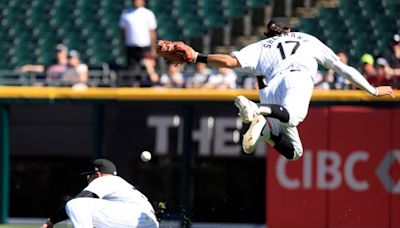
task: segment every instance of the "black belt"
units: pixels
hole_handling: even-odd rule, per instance
[[[267,85],[267,84],[265,80],[265,77],[261,75],[257,75],[256,77],[258,86],[258,89],[263,89],[268,86]]]
[[[265,80],[265,77],[261,75],[257,75],[256,77],[258,86],[258,89],[262,89],[268,86],[267,85],[267,84]],[[295,72],[300,71],[300,69],[291,69],[290,72]]]

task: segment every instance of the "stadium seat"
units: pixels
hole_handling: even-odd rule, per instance
[[[218,0],[200,0],[198,4],[199,4],[199,15],[202,19],[204,24],[207,28],[221,27],[226,24],[226,18],[224,15],[222,4],[222,1]]]
[[[351,15],[359,15],[361,12],[361,10],[359,6],[358,0],[340,0],[338,5],[338,9],[341,16],[345,18]]]
[[[269,4],[270,2],[270,0],[247,0],[246,2],[247,6],[253,8],[265,6]]]
[[[197,6],[197,0],[173,0],[173,11],[176,11],[180,13],[183,13],[197,11],[198,7]]]
[[[200,23],[196,22],[191,22],[193,23],[187,23],[183,28],[183,33],[184,37],[189,38],[196,38],[203,37],[205,34],[204,26]]]
[[[173,0],[149,0],[148,2],[148,6],[156,15],[160,12],[171,12],[172,10],[173,4]]]
[[[400,4],[392,4],[385,7],[385,12],[388,16],[398,18],[400,17]]]
[[[219,27],[223,27],[226,23],[226,18],[222,15],[224,14],[218,13],[214,13],[216,14],[210,14],[206,16],[203,20],[205,27],[210,28]]]
[[[359,5],[362,10],[362,14],[366,17],[371,18],[371,19],[377,15],[384,13],[384,8],[380,0],[359,0]]]
[[[165,24],[157,30],[159,38],[161,39],[172,40],[181,40],[182,38],[182,32],[180,27],[175,24],[169,23],[171,24]]]
[[[244,6],[246,6],[246,1],[244,0],[223,0],[222,3],[222,5],[224,9],[224,15],[228,18],[233,18],[242,17],[248,13],[248,8]]]
[[[321,35],[323,31],[319,24],[319,20],[316,18],[300,18],[299,21],[299,23],[297,27],[298,30],[315,36],[321,38]]]
[[[333,31],[330,33],[340,33],[344,35],[346,30],[344,25],[343,27],[343,25],[344,21],[340,15],[338,10],[336,9],[338,8],[320,8],[317,17],[319,20],[319,25],[327,31]]]

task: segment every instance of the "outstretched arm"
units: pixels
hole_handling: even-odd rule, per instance
[[[218,68],[234,68],[241,67],[240,63],[237,59],[236,57],[233,57],[229,55],[223,54],[214,54],[204,55],[197,53],[197,57],[201,56],[203,56],[203,58],[206,58],[206,61],[202,61],[205,62],[209,65]],[[197,63],[198,62],[201,62],[201,57],[200,58],[196,58]]]
[[[162,57],[169,61],[179,63],[191,63],[196,62],[205,63],[211,66],[218,68],[232,68],[241,67],[241,65],[236,57],[224,54],[211,54],[207,55],[197,52],[191,47],[187,45],[182,42],[177,41],[177,42],[162,40],[157,41],[157,53]]]
[[[45,71],[45,67],[42,65],[35,65],[27,64],[29,65],[25,65],[21,67],[19,71],[21,72],[19,73],[25,73],[29,72],[38,73],[43,73]]]
[[[388,95],[392,97],[394,97],[394,93],[392,88],[389,86],[382,86],[376,87],[376,88],[369,84],[367,80],[355,69],[352,67],[345,64],[338,60],[334,62],[331,67],[334,71],[344,76],[359,88],[360,88],[368,92],[372,95],[377,96],[383,96]]]
[[[388,95],[394,98],[394,92],[390,86],[380,86],[376,88],[369,84],[369,82],[354,68],[343,63],[340,59],[329,47],[324,44],[319,40],[313,36],[307,35],[307,39],[309,39],[309,42],[313,44],[313,46],[317,46],[314,53],[315,57],[319,64],[321,64],[333,70],[337,73],[344,76],[357,87],[366,91],[372,95],[377,96],[383,96]]]

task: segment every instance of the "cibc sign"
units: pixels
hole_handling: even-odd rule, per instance
[[[306,120],[299,128],[300,135],[305,149],[302,157],[296,161],[288,161],[272,148],[268,148],[267,155],[266,206],[266,222],[269,227],[308,227],[400,227],[400,130],[400,109],[394,108],[350,106],[333,106],[331,107],[312,107]]]
[[[310,151],[306,151],[303,155],[301,162],[303,163],[302,176],[290,177],[286,171],[286,167],[289,161],[283,157],[279,157],[276,166],[276,178],[282,187],[289,190],[302,189],[310,189],[314,187],[319,190],[334,190],[345,184],[351,190],[361,192],[369,190],[369,180],[356,177],[355,172],[356,165],[360,169],[364,166],[368,165],[369,153],[364,151],[354,151],[349,156],[344,159],[336,151],[324,151],[315,152],[316,160],[315,166],[313,163],[313,155]],[[394,180],[390,172],[392,165],[400,165],[400,150],[394,150],[387,153],[375,169],[369,176],[371,178],[378,178],[382,185],[382,188],[392,194],[400,194],[400,179]]]

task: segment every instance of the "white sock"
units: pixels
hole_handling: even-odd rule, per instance
[[[259,107],[258,109],[260,114],[263,115],[267,115],[271,114],[272,111],[270,107],[264,106],[259,106]]]

